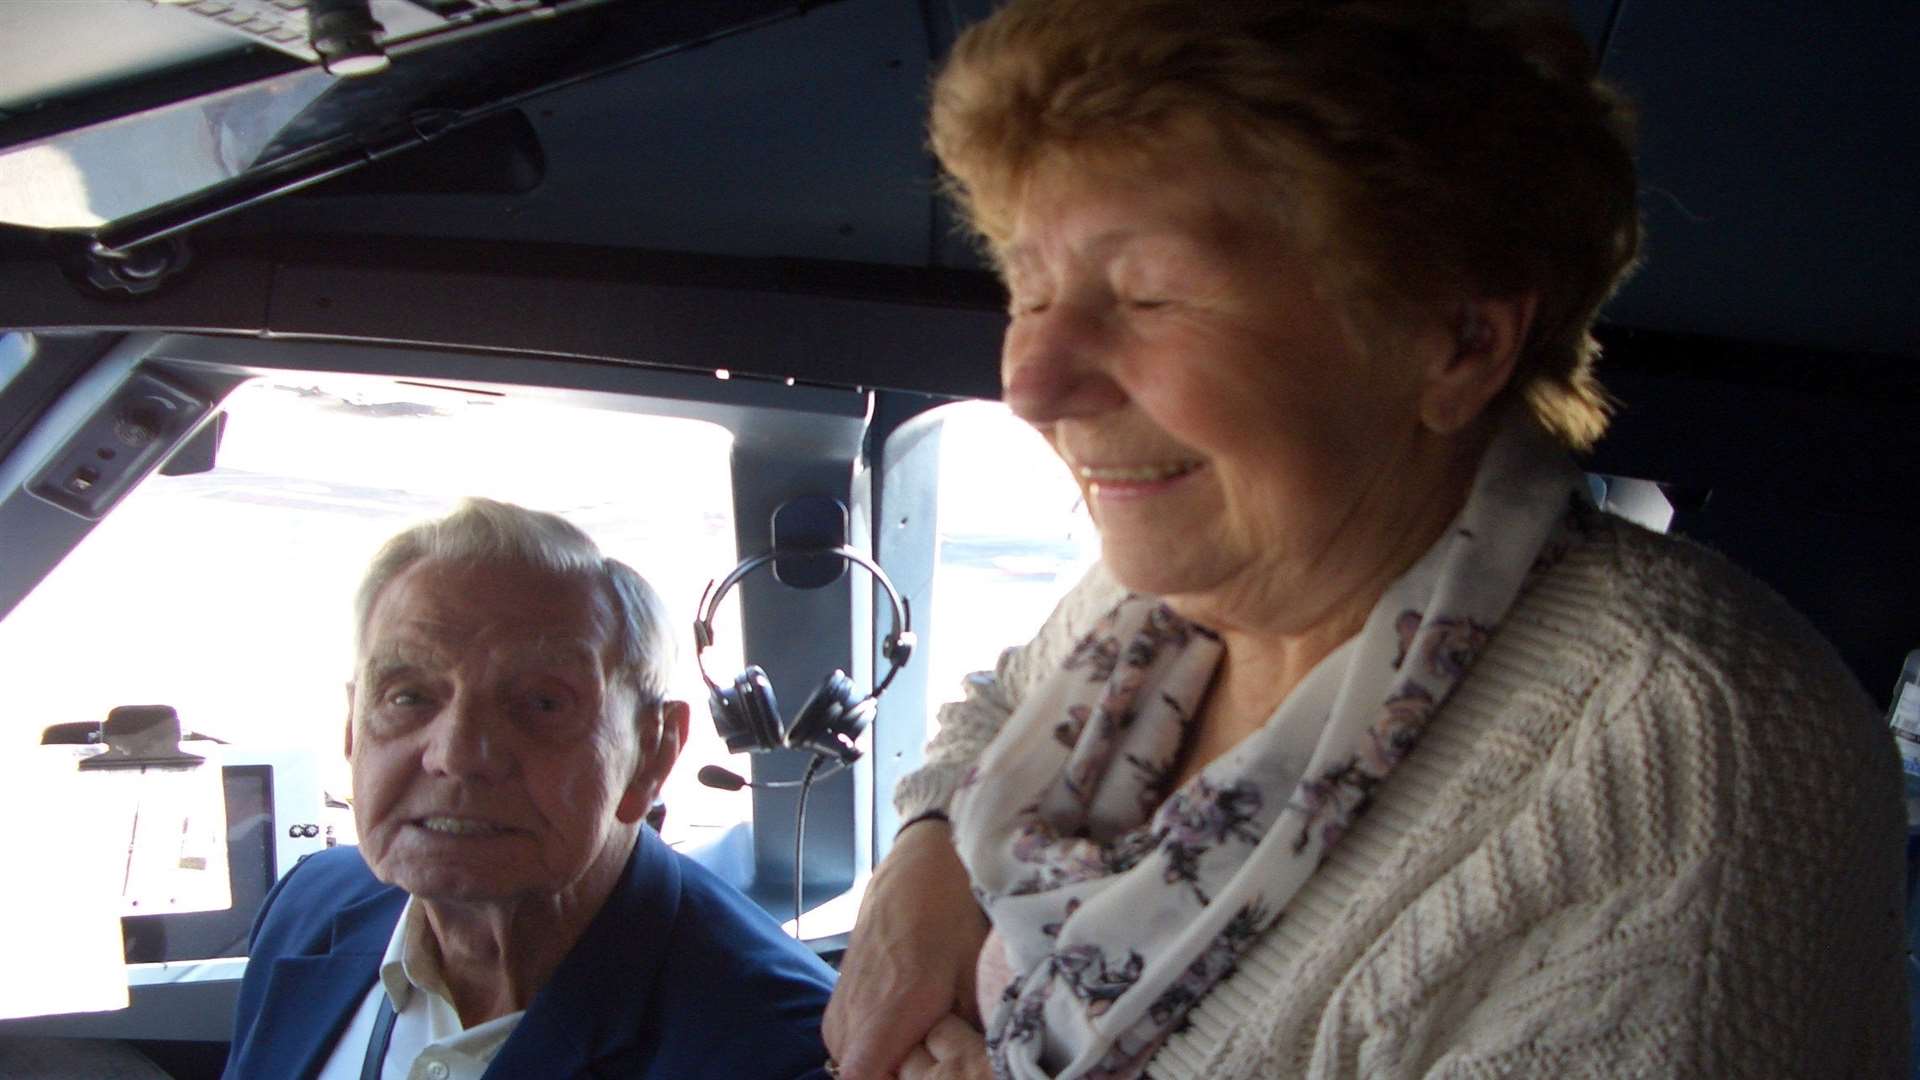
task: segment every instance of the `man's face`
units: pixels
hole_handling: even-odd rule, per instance
[[[610,680],[615,625],[610,603],[594,585],[511,565],[417,563],[399,574],[374,600],[350,697],[349,750],[362,855],[379,878],[426,900],[511,903],[569,896],[607,886],[625,863],[634,824],[644,814],[674,755],[664,746],[643,761],[642,739],[652,751],[660,741],[658,715],[636,723],[634,693]]]

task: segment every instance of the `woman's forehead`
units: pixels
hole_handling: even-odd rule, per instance
[[[1233,246],[1251,234],[1266,235],[1282,232],[1271,187],[1218,152],[1210,152],[1178,165],[1170,162],[1142,163],[1130,169],[1102,170],[1063,160],[1031,175],[1015,205],[1010,236],[1001,251],[1002,266],[1011,276],[1032,270],[1061,247],[1083,257],[1100,258],[1145,245]]]

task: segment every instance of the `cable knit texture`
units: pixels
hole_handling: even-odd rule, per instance
[[[1901,905],[1904,825],[1897,762],[1883,724],[1828,644],[1771,592],[1703,549],[1612,520],[1526,590],[1484,654],[1363,817],[1232,976],[1213,990],[1147,1069],[1162,1080],[1274,1077],[1905,1077],[1907,1026]],[[1098,573],[1069,595],[1032,645],[1003,655],[994,684],[972,679],[966,700],[947,707],[926,768],[901,783],[902,812],[939,805],[1024,692],[1120,594]]]

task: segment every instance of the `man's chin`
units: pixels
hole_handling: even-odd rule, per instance
[[[424,864],[416,860],[386,859],[379,862],[369,861],[370,868],[379,880],[399,888],[416,898],[427,901],[453,903],[502,903],[526,896],[530,883],[520,879],[497,861],[491,864],[481,861],[471,865]]]
[[[509,902],[524,896],[527,891],[524,887],[516,888],[508,882],[465,875],[432,873],[421,875],[402,875],[391,883],[398,886],[416,899],[436,903],[484,904]]]

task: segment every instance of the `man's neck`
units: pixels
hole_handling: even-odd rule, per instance
[[[593,868],[571,889],[559,895],[482,902],[422,898],[429,946],[437,950],[446,991],[466,1028],[525,1009],[577,943],[615,888],[632,846],[615,847],[618,858],[609,858]]]

